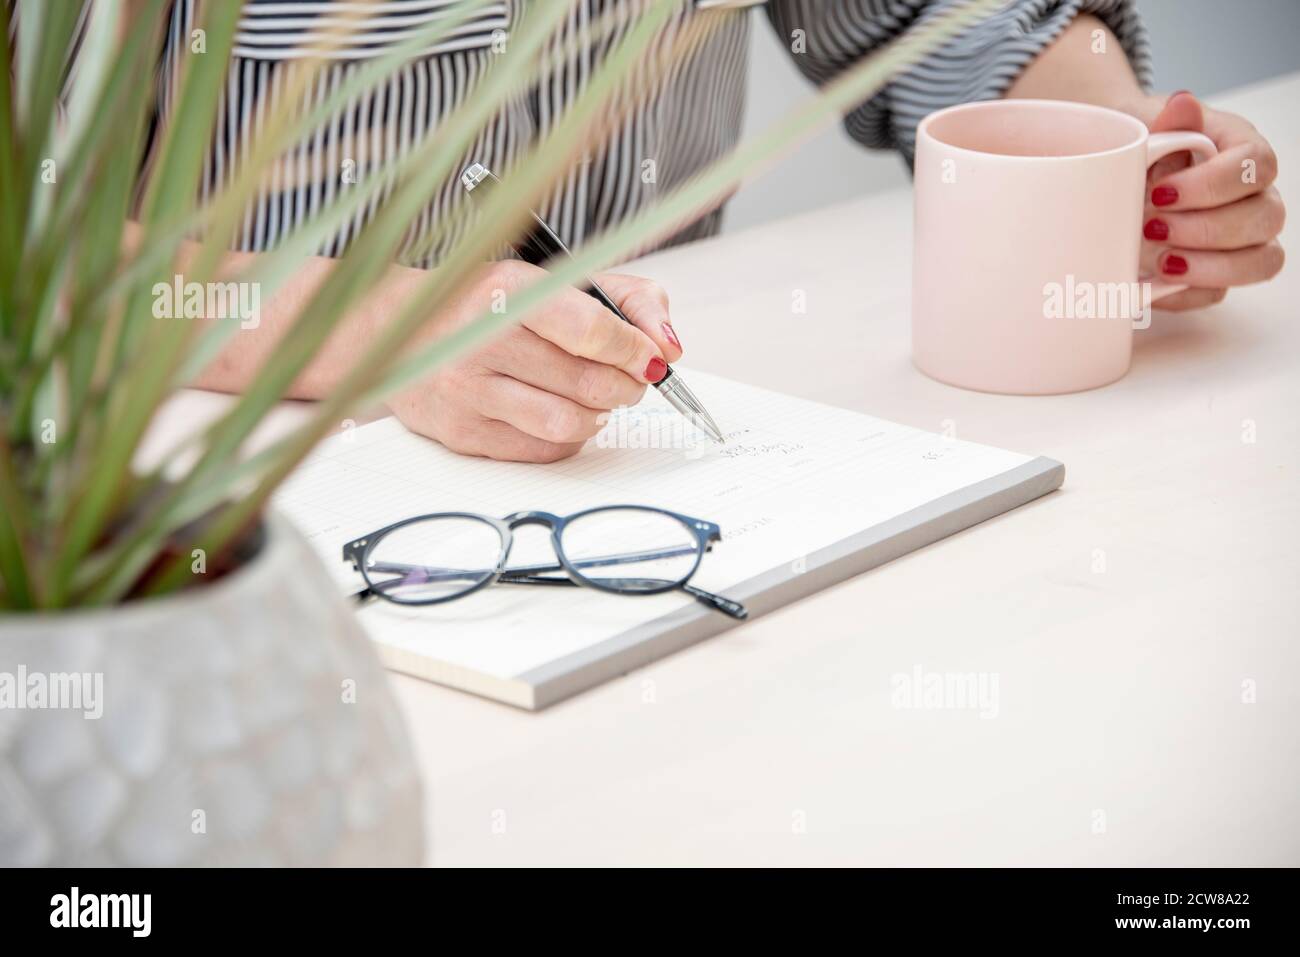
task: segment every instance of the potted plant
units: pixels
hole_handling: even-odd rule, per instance
[[[526,211],[616,116],[614,95],[628,75],[699,40],[685,35],[671,51],[648,54],[673,2],[651,2],[615,40],[585,91],[464,231],[425,284],[304,424],[263,452],[246,454],[247,440],[356,300],[376,282],[429,196],[451,177],[482,126],[509,96],[547,72],[564,53],[547,44],[568,5],[536,4],[523,16],[506,49],[455,112],[404,158],[355,182],[242,273],[222,276],[218,265],[246,205],[280,157],[355,94],[367,90],[485,4],[469,0],[364,64],[309,110],[289,110],[320,67],[331,37],[287,73],[283,107],[221,190],[201,204],[197,187],[230,61],[241,4],[208,3],[142,184],[133,157],[141,156],[155,94],[151,80],[168,0],[99,0],[87,9],[75,2],[0,4],[4,62],[0,62],[0,864],[415,863],[423,857],[420,787],[404,728],[377,660],[351,611],[298,535],[266,506],[281,481],[350,410],[371,404],[516,321],[561,287],[653,241],[733,190],[745,173],[798,136],[830,120],[996,3],[980,0],[930,22],[825,88],[809,107],[582,249],[496,312],[416,351],[403,348],[430,312],[458,293],[473,269],[519,230]],[[253,291],[263,301],[344,222],[370,202],[379,207],[257,376],[226,413],[151,466],[141,467],[138,449],[160,404],[192,380],[239,329],[238,321],[187,322],[177,302],[193,290]],[[198,248],[178,269],[182,243]],[[76,47],[78,68],[67,74],[68,52]]]

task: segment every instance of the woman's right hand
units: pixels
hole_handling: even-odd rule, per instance
[[[634,324],[625,323],[593,298],[576,289],[565,289],[508,331],[389,400],[390,409],[408,427],[460,453],[513,461],[552,462],[573,455],[599,431],[609,410],[639,402],[647,383],[662,378],[665,362],[675,362],[682,353],[669,321],[667,296],[657,284],[637,277],[607,274],[595,278]],[[515,260],[488,264],[466,293],[430,325],[429,337],[442,336],[494,307],[509,309],[511,296],[546,274],[540,268]]]

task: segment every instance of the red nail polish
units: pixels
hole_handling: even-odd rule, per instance
[[[1151,195],[1152,203],[1156,206],[1167,206],[1177,202],[1179,195],[1177,189],[1171,186],[1159,186],[1154,188]]]
[[[676,348],[681,349],[681,344],[673,328],[669,322],[663,322],[661,325],[664,335]]]
[[[1169,254],[1164,259],[1162,266],[1162,271],[1167,274],[1174,275],[1180,275],[1185,274],[1188,270],[1188,264],[1185,258],[1176,254]]]
[[[1158,218],[1151,218],[1144,226],[1143,232],[1145,237],[1150,240],[1161,241],[1166,240],[1169,235],[1169,228],[1167,223]]]
[[[667,372],[668,368],[667,364],[662,358],[655,356],[648,363],[643,376],[652,384],[656,384],[663,379]]]

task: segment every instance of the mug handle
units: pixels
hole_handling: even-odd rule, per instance
[[[1147,146],[1146,165],[1148,169],[1161,159],[1175,152],[1190,151],[1199,161],[1205,161],[1217,155],[1217,148],[1213,141],[1201,133],[1186,131],[1152,133],[1148,136]],[[1150,297],[1144,303],[1144,318],[1149,325],[1149,307],[1157,300],[1189,288],[1186,284],[1175,284],[1155,281],[1143,278],[1138,281],[1150,284]]]

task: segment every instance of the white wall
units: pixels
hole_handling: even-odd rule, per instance
[[[1300,0],[1137,0],[1153,42],[1157,90],[1187,89],[1203,95],[1300,69]],[[728,231],[835,202],[843,197],[908,183],[904,162],[896,154],[874,153],[858,146],[837,125],[798,149],[758,179],[747,184],[728,206],[723,228]],[[770,124],[809,95],[811,86],[799,72],[762,13],[756,10],[754,16],[745,135],[750,135]]]

